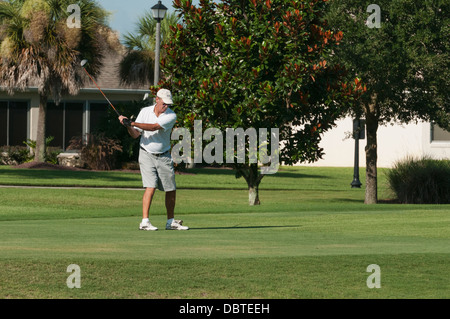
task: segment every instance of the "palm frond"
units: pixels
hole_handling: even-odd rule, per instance
[[[63,93],[76,94],[86,80],[79,68],[79,61],[86,58],[90,60],[89,70],[92,75],[98,74],[102,64],[103,53],[106,49],[105,44],[105,33],[103,29],[108,27],[104,24],[108,15],[94,0],[80,0],[76,2],[80,7],[83,19],[81,29],[77,30],[68,28],[66,21],[71,12],[67,12],[67,7],[75,1],[71,0],[10,0],[8,1],[0,1],[0,47],[4,52],[0,56],[0,85],[8,87],[12,90],[23,88],[31,84],[37,85],[40,94],[52,94],[56,101]]]
[[[133,84],[148,85],[153,82],[154,68],[154,53],[151,51],[140,51],[134,50],[129,52],[124,58],[120,64],[119,71],[121,80],[125,84]]]
[[[120,65],[120,75],[123,82],[127,84],[145,84],[153,82],[154,72],[154,55],[156,39],[156,21],[150,12],[146,12],[139,20],[137,24],[135,33],[129,33],[124,36],[124,45],[128,50]],[[170,34],[170,26],[175,26],[179,20],[178,15],[174,13],[166,15],[165,19],[161,23],[161,54],[164,55],[164,44],[169,42]]]
[[[124,44],[128,50],[150,51],[154,51],[154,45],[155,41],[150,41],[149,36],[145,35],[144,36],[140,35],[136,35],[129,33],[124,36]]]

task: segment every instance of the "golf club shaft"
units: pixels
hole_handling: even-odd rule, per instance
[[[109,104],[114,110],[118,116],[122,116],[119,113],[110,101],[103,92],[91,76],[86,69],[86,68],[83,67],[83,69],[84,69],[86,73],[102,94],[106,100],[107,100]]]

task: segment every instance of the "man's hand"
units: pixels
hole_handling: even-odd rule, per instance
[[[123,125],[127,127],[131,127],[131,125],[132,121],[129,119],[121,115],[119,118],[119,120],[121,123]]]
[[[136,139],[137,138],[141,136],[141,133],[132,126],[135,126],[136,124],[133,120],[129,119],[128,118],[121,115],[119,118],[120,123],[126,127],[128,132],[132,138]]]

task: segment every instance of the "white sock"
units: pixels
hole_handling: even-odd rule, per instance
[[[143,220],[142,218],[142,223],[144,223],[149,222],[149,218],[144,218]]]
[[[174,220],[174,218],[170,218],[172,219],[168,219],[167,224],[170,225],[171,225]]]

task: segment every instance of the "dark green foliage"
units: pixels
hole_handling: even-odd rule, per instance
[[[33,160],[36,147],[36,141],[29,139],[23,142],[24,146],[5,146],[0,148],[0,165],[18,165],[29,162]],[[54,138],[51,136],[46,138],[46,145],[45,162],[53,164],[58,164],[58,160],[57,156],[63,151],[61,149],[54,147],[49,147],[49,145]]]
[[[400,202],[410,204],[450,204],[450,160],[436,160],[425,157],[420,159],[409,158],[403,161],[397,162],[392,170],[388,171],[387,176],[390,187],[395,193]]]
[[[0,150],[0,165],[19,165],[32,160],[33,156],[30,153],[27,147],[23,146],[10,146],[6,147],[2,147]]]
[[[46,163],[57,164],[58,164],[58,156],[63,150],[57,147],[50,147],[51,142],[54,140],[54,136],[48,136],[45,140],[45,156],[44,158]],[[28,146],[28,149],[26,150],[28,153],[26,157],[24,157],[22,162],[20,163],[28,162],[32,160],[36,151],[36,141],[29,139],[27,141],[22,143]],[[28,151],[29,148],[32,152]]]
[[[450,62],[449,56],[450,40],[449,16],[450,2],[443,0],[381,0],[374,2],[359,0],[330,0],[330,8],[326,16],[332,29],[342,30],[344,33],[341,45],[336,49],[334,58],[358,75],[367,87],[367,93],[360,98],[361,105],[353,110],[357,116],[370,112],[369,105],[373,105],[373,111],[381,123],[387,123],[393,120],[408,123],[418,118],[426,120],[435,120],[441,127],[450,129],[448,122],[450,118],[449,108]],[[380,28],[369,28],[366,23],[371,13],[366,11],[370,3],[376,3],[380,8],[381,20]]]
[[[450,58],[448,52],[450,40],[449,19],[450,2],[445,0],[381,0],[374,2],[362,0],[332,0],[326,17],[332,30],[343,30],[343,39],[333,55],[333,60],[343,64],[349,72],[349,76],[358,76],[367,90],[351,110],[350,115],[366,119],[367,138],[366,155],[366,203],[372,204],[377,202],[377,132],[379,125],[395,122],[408,123],[418,120],[433,121],[445,129],[449,129],[450,114],[449,81]],[[380,28],[369,28],[367,21],[372,14],[366,10],[371,3],[375,3],[380,8]]]
[[[331,63],[329,59],[342,38],[342,32],[331,31],[323,17],[327,4],[324,0],[304,1],[278,0],[256,1],[227,0],[217,3],[210,0],[200,1],[198,8],[187,0],[174,0],[174,7],[180,14],[183,22],[172,28],[172,40],[165,46],[167,54],[162,61],[162,70],[166,77],[159,85],[171,89],[175,96],[175,106],[181,125],[192,130],[195,120],[201,120],[205,130],[212,127],[224,132],[228,128],[279,129],[282,146],[279,151],[280,160],[289,165],[301,162],[315,162],[323,156],[323,149],[319,147],[322,133],[332,128],[357,92],[364,90],[359,82],[353,79],[347,83],[343,79],[345,72],[337,63]],[[237,176],[243,176],[250,187],[258,186],[262,177],[253,163],[231,165],[238,171]]]
[[[312,162],[321,158],[323,150],[318,146],[321,134],[331,128],[344,109],[345,102],[351,99],[358,83],[343,83],[344,70],[329,61],[333,49],[337,47],[342,37],[339,31],[331,32],[323,17],[326,5],[325,1],[294,1],[282,0],[260,1],[223,1],[217,4],[212,1],[201,1],[199,7],[192,6],[190,1],[181,0],[173,2],[184,22],[173,29],[172,41],[166,46],[167,55],[162,62],[167,79],[161,85],[171,88],[176,96],[176,111],[184,120],[183,126],[191,128],[194,120],[202,120],[205,127],[214,127],[223,130],[230,127],[255,128],[280,128],[280,140],[286,141],[280,155],[284,163]]]
[[[120,124],[116,114],[112,109],[108,107],[107,115],[101,119],[102,121],[97,129],[94,133],[101,133],[112,139],[121,141],[122,151],[118,156],[118,164],[130,162],[135,162],[138,160],[139,150],[139,143],[140,139],[133,139],[128,133],[126,128]],[[118,112],[129,118],[133,116],[136,118],[142,108],[151,105],[151,101],[146,100],[144,101],[136,101],[129,103],[122,103],[114,104]]]

